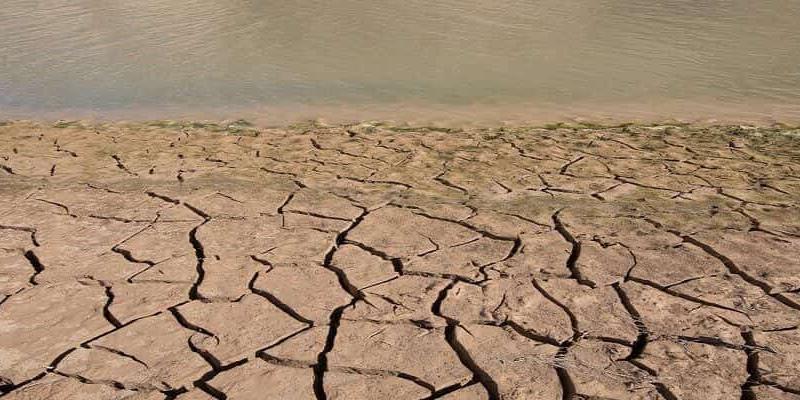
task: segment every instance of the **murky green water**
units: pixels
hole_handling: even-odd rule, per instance
[[[800,112],[800,0],[446,0],[442,1],[326,0],[273,1],[267,0],[6,0],[0,9],[0,114],[94,113],[98,115],[143,111],[148,118],[160,118],[200,110],[228,113],[257,113],[266,110],[300,110],[308,114],[377,109],[410,113],[461,108],[464,118],[481,109],[524,116],[562,109],[565,114],[614,109],[624,113],[678,113],[764,115]]]

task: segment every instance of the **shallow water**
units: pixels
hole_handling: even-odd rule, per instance
[[[394,115],[436,112],[470,118],[485,114],[495,118],[602,113],[638,116],[740,116],[780,118],[800,113],[800,0],[461,0],[457,1],[313,0],[285,1],[255,0],[5,0],[0,15],[0,114],[31,116],[69,114],[120,115],[141,113],[145,118],[165,118],[200,112],[222,115],[271,112],[369,117],[369,113]]]

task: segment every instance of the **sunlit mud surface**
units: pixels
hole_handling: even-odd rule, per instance
[[[278,129],[257,128],[244,123],[42,124],[15,122],[0,126],[0,387],[6,399],[644,399],[800,399],[800,131],[787,128],[636,126],[608,128],[590,126],[451,130],[367,124],[344,126],[301,125]]]

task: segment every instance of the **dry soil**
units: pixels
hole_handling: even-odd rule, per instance
[[[800,131],[787,128],[660,126],[439,129],[370,124],[327,126],[309,123],[280,129],[255,128],[245,123],[117,123],[111,124],[6,122],[0,128],[0,391],[8,399],[569,399],[800,399]]]

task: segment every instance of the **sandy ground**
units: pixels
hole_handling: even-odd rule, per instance
[[[299,125],[281,129],[257,129],[245,124],[43,124],[16,122],[0,125],[0,384],[7,399],[616,399],[800,399],[800,130],[661,126],[515,128],[450,130],[365,124],[346,126]]]

